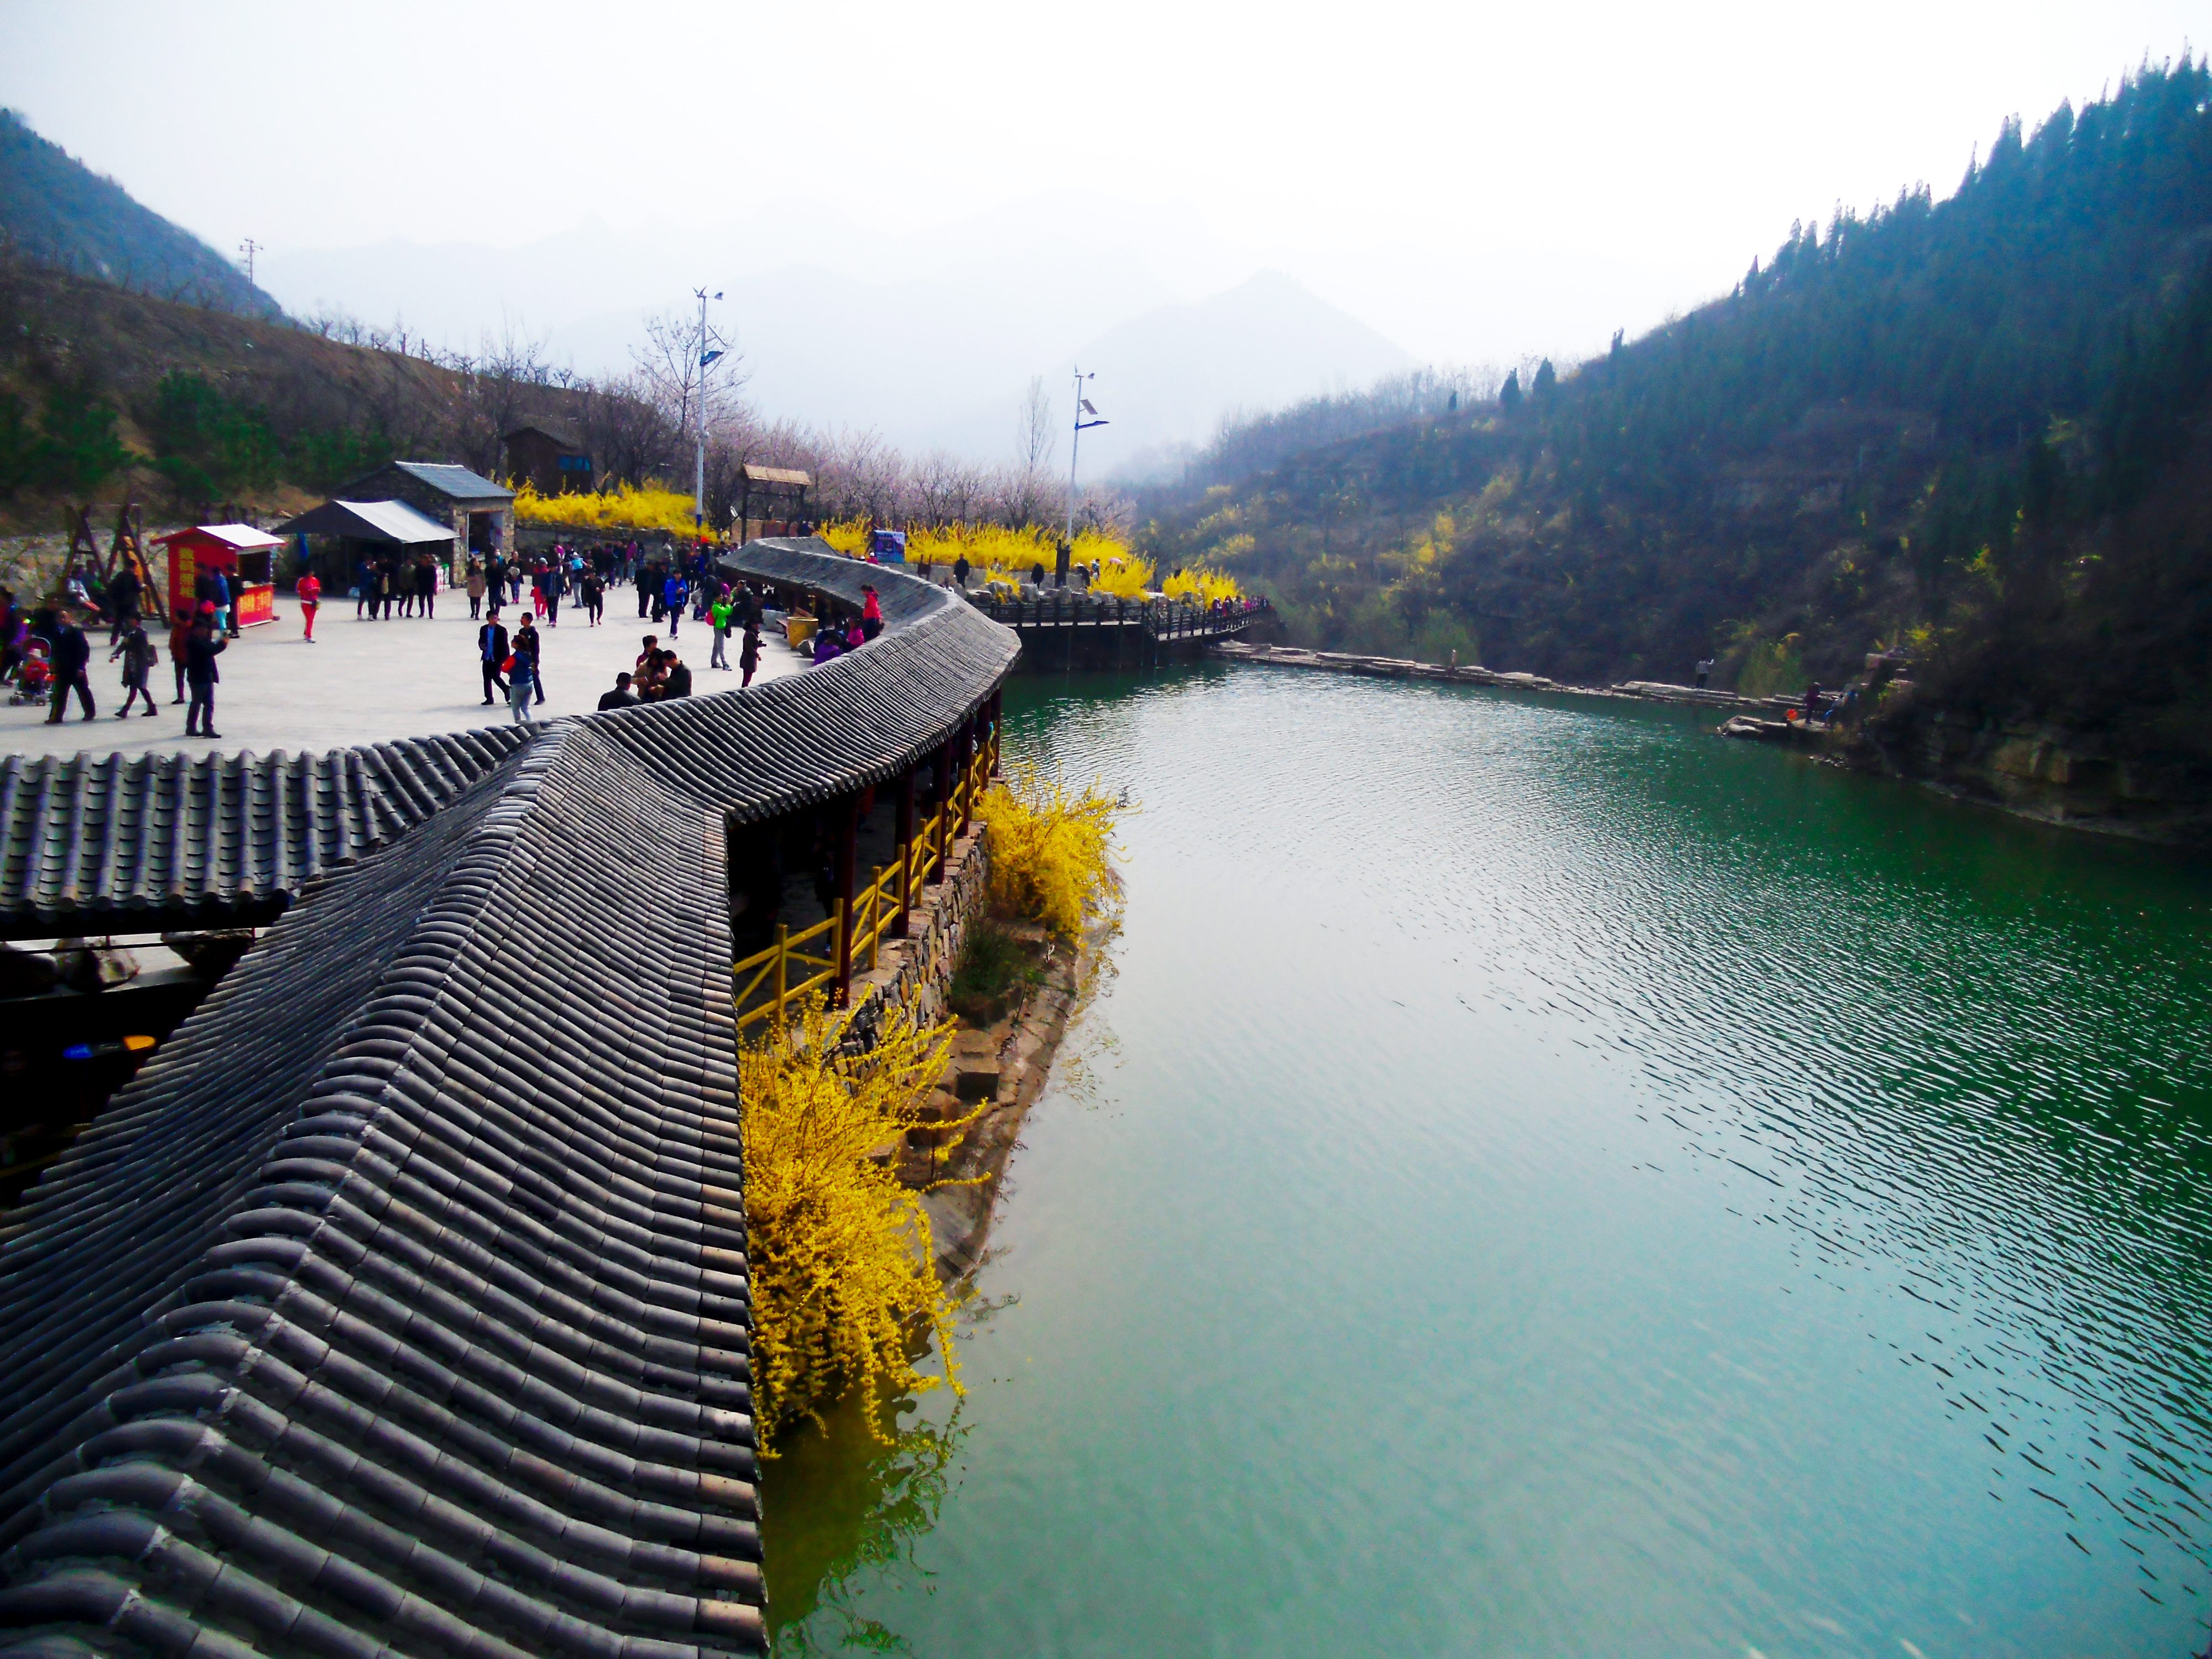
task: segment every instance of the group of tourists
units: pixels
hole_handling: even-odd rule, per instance
[[[411,557],[395,549],[378,556],[364,556],[356,568],[356,619],[392,619],[396,605],[398,616],[434,619],[435,598],[441,574],[436,557],[428,550],[416,551]]]
[[[617,673],[612,689],[600,696],[596,708],[600,712],[648,702],[666,701],[690,696],[694,690],[691,672],[674,649],[660,647],[656,635],[643,635],[641,652],[631,670]]]
[[[10,591],[0,587],[0,678],[43,695],[49,705],[46,724],[61,725],[73,696],[85,721],[95,719],[98,708],[90,682],[94,643],[64,609],[49,606],[27,611]],[[212,597],[179,607],[173,617],[167,643],[175,673],[175,703],[187,705],[186,735],[220,738],[213,725],[216,686],[221,679],[216,659],[228,647],[223,613]],[[137,605],[143,591],[134,577],[128,596],[118,599],[117,584],[108,584],[107,595],[118,606],[112,615],[107,661],[118,665],[125,697],[115,718],[126,719],[143,701],[143,717],[153,717],[159,705],[150,689],[150,678],[160,660],[161,649],[149,635]]]
[[[826,617],[820,621],[814,635],[811,660],[817,667],[856,650],[879,635],[884,627],[879,597],[873,585],[863,584],[863,608],[858,615],[842,621]]]

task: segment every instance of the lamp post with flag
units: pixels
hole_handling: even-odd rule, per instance
[[[703,288],[694,291],[700,306],[697,358],[699,402],[695,473],[695,528],[700,535],[704,535],[704,472],[707,441],[707,375],[713,364],[726,355],[726,345],[710,334],[707,319],[707,307],[710,297]],[[720,302],[724,295],[717,290],[710,298]]]
[[[1068,560],[1072,557],[1074,520],[1077,499],[1077,465],[1080,435],[1083,431],[1110,423],[1099,416],[1094,405],[1084,394],[1085,383],[1096,376],[1080,370],[1079,366],[1074,371],[1073,389],[1075,404],[1071,450],[1070,483],[1066,517],[1066,533],[1059,560],[1058,583],[1064,587]]]

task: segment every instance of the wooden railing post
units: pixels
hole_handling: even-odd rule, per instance
[[[832,1006],[842,1008],[848,1006],[851,978],[854,886],[854,866],[858,798],[848,796],[834,809],[836,812],[834,877],[837,898],[836,914],[841,924],[835,929],[834,958],[836,965]]]
[[[775,947],[775,1035],[780,1038],[784,1030],[789,955],[788,939],[789,927],[787,923],[779,923]]]
[[[893,925],[893,937],[902,939],[908,937],[912,904],[913,845],[915,838],[915,768],[909,767],[900,775],[896,799],[896,836],[898,860],[897,912]]]
[[[960,807],[957,836],[965,836],[970,828],[974,804],[970,762],[972,757],[975,722],[973,715],[961,726],[957,740],[958,750],[958,768],[963,787],[959,789]]]
[[[934,779],[937,809],[937,836],[935,880],[941,883],[945,878],[950,848],[950,828],[951,815],[952,743],[949,738],[939,748],[934,758]]]

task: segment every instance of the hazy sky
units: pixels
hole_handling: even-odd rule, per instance
[[[1370,3],[1352,8],[1123,0],[1113,5],[596,4],[102,3],[0,0],[0,100],[143,200],[227,251],[247,234],[281,252],[405,240],[516,245],[574,227],[592,212],[623,228],[755,220],[762,263],[805,259],[809,213],[876,233],[842,238],[833,264],[950,266],[991,257],[994,213],[1034,240],[1036,197],[1073,189],[1092,204],[1062,234],[1071,259],[1085,235],[1159,236],[1161,272],[1190,297],[1266,265],[1287,270],[1422,357],[1468,362],[1593,349],[1617,325],[1636,331],[1723,289],[1800,218],[1875,203],[1922,179],[1944,194],[2009,112],[2037,119],[2063,97],[2093,96],[2144,56],[2178,56],[2203,8],[2174,0],[1861,0],[1856,5]]]

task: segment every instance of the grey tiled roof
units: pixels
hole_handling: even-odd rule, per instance
[[[44,1654],[588,1656],[590,1659],[672,1659],[764,1645],[749,1389],[750,1312],[730,984],[724,813],[767,815],[878,775],[929,748],[986,697],[1012,659],[1012,639],[957,601],[874,572],[891,625],[866,650],[793,681],[554,724],[447,796],[412,830],[312,887],[171,1037],[0,1231],[0,1641]],[[796,550],[747,550],[744,562],[856,593],[859,575]]]
[[[406,740],[317,755],[10,757],[0,761],[0,923],[15,933],[134,930],[133,917],[198,907],[215,916],[223,908],[294,898],[305,883],[356,860],[423,820],[523,746],[527,728],[489,726],[465,733]]]
[[[513,500],[513,491],[459,465],[403,461],[392,462],[392,466],[457,501],[506,501]]]

